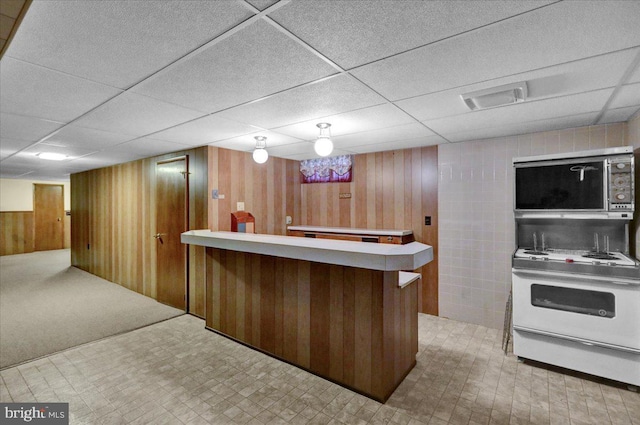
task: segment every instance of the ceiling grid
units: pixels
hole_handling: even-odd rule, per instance
[[[553,0],[460,2],[363,0],[359,2],[246,0],[231,2],[189,2],[174,0],[151,2],[75,2],[34,0],[0,61],[0,176],[66,180],[71,173],[203,145],[250,151],[255,147],[255,136],[266,136],[269,155],[298,160],[317,157],[313,148],[318,122],[330,122],[336,154],[352,154],[494,138],[562,128],[626,121],[640,110],[640,2],[602,0],[563,2]],[[527,102],[470,112],[460,98],[460,94],[525,80],[531,96]],[[55,165],[34,156],[45,148],[68,155],[68,159]]]

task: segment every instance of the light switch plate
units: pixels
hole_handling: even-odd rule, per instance
[[[237,202],[237,211],[244,211],[245,207],[245,203],[243,202]]]

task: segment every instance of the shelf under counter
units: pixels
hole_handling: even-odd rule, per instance
[[[391,244],[406,244],[416,241],[411,230],[373,229],[338,227],[310,226],[290,226],[287,228],[289,236],[295,236],[311,238],[328,239]]]
[[[382,402],[388,398],[415,365],[418,348],[417,323],[419,274],[400,270],[415,270],[433,259],[432,247],[418,243],[395,245],[226,232],[190,231],[182,234],[182,242],[207,246],[206,325],[208,329]]]

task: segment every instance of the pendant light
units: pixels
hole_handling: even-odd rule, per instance
[[[265,163],[268,158],[268,153],[265,148],[266,148],[266,136],[255,136],[256,142],[256,146],[253,152],[253,159],[256,163],[261,164]]]
[[[320,156],[325,157],[331,154],[333,150],[333,144],[330,137],[330,129],[331,124],[327,123],[318,123],[317,126],[320,130],[319,135],[317,139],[314,144],[314,149],[316,153]]]

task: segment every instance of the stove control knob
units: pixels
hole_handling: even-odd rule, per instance
[[[623,193],[617,193],[619,194],[615,194],[617,195],[615,196],[617,200],[624,200],[626,197],[627,196]]]
[[[622,169],[625,168],[626,164],[622,163],[617,163],[616,166],[618,169]]]

